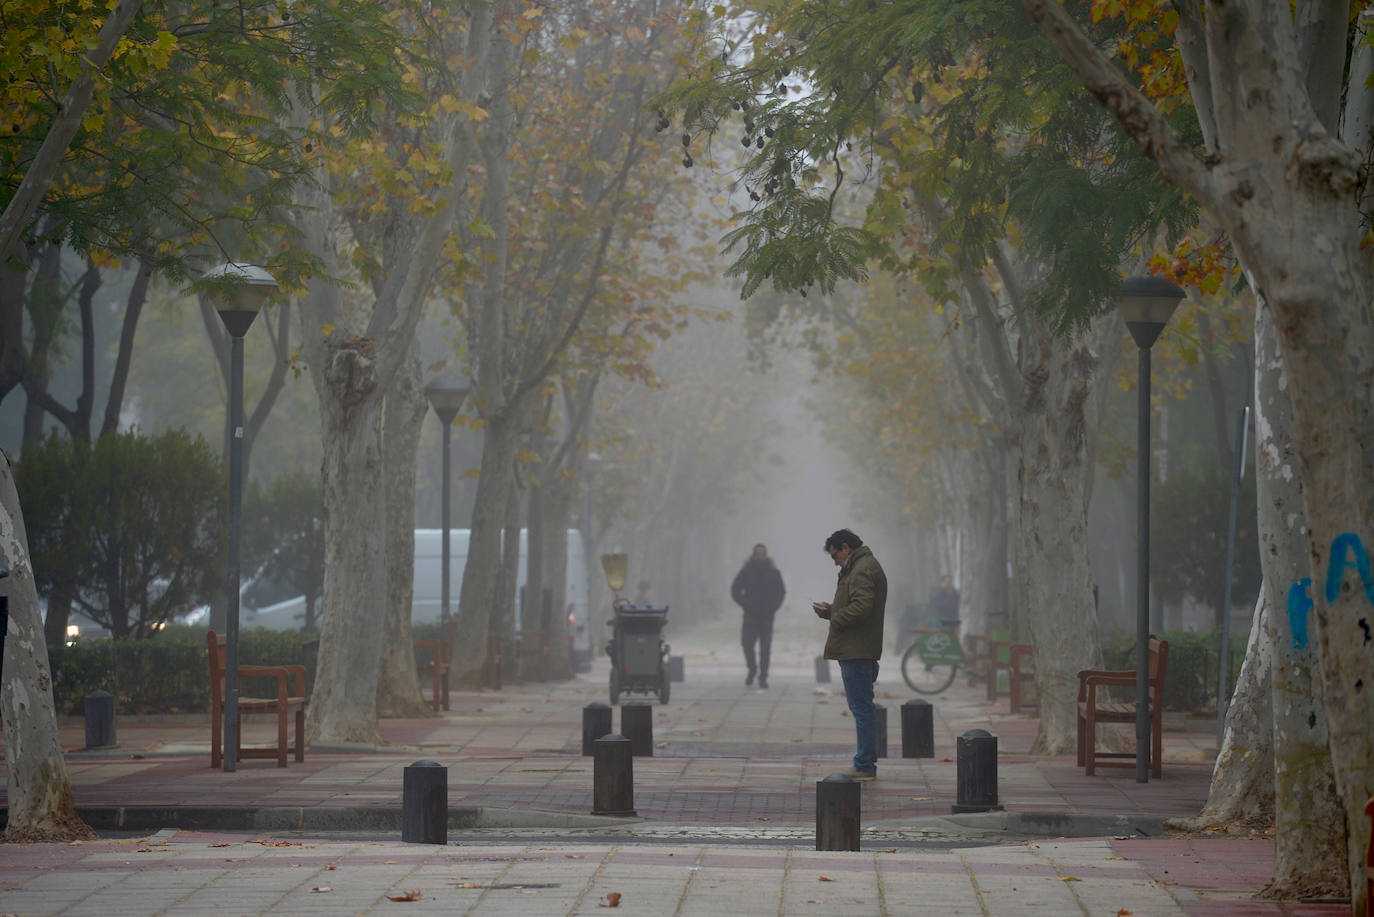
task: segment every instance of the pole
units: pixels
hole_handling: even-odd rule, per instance
[[[1138,483],[1137,579],[1136,754],[1136,781],[1143,784],[1149,782],[1149,760],[1150,738],[1148,685],[1149,600],[1150,412],[1151,357],[1150,346],[1139,347],[1138,394]]]
[[[441,586],[441,640],[447,639],[450,614],[450,448],[451,418],[444,422],[442,438],[442,497],[441,522],[442,528],[441,543],[442,563]]]
[[[240,553],[243,441],[243,384],[244,338],[240,335],[231,335],[230,407],[229,506],[229,539],[227,565],[227,586],[228,598],[225,629],[226,649],[225,693],[223,734],[224,742],[223,771],[230,772],[236,771],[238,737],[238,648],[240,605]]]
[[[1218,695],[1218,718],[1217,747],[1219,751],[1224,738],[1225,719],[1229,703],[1227,692],[1228,688],[1230,636],[1230,613],[1234,566],[1238,496],[1239,487],[1244,474],[1247,450],[1248,426],[1250,408],[1247,404],[1240,412],[1236,439],[1237,449],[1230,500],[1225,577],[1221,618],[1221,634],[1219,652]]]

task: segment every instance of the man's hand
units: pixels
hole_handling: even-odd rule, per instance
[[[828,617],[830,609],[830,603],[822,602],[813,602],[812,605],[813,610],[818,618],[824,619]]]

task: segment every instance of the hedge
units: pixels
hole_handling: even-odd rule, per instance
[[[175,713],[209,711],[210,690],[206,645],[206,629],[188,626],[169,626],[151,639],[82,639],[69,646],[48,647],[55,702],[58,712],[81,716],[85,697],[98,689],[114,695],[116,710],[122,713]],[[240,632],[239,653],[241,665],[277,665],[303,662],[302,634],[254,627]],[[254,690],[254,681],[245,683],[250,693]]]
[[[1216,700],[1219,636],[1210,632],[1163,632],[1156,636],[1169,643],[1164,693],[1165,709],[1192,712],[1216,712]],[[1134,635],[1112,633],[1103,635],[1104,666],[1110,670],[1135,670]],[[1245,653],[1247,636],[1232,636],[1229,663],[1228,691],[1234,688]]]

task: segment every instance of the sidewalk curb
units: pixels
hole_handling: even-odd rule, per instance
[[[226,806],[144,805],[110,806],[76,806],[77,816],[95,830],[158,830],[162,829],[248,831],[302,830],[327,832],[376,831],[401,832],[403,813],[401,806]],[[548,828],[553,829],[595,828],[640,823],[643,819],[596,816],[538,810],[491,807],[452,807],[448,813],[448,829]],[[7,809],[0,809],[0,828],[7,820]]]

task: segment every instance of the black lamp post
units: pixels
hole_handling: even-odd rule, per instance
[[[209,271],[203,277],[206,288],[231,339],[231,363],[229,389],[229,536],[226,585],[228,602],[225,625],[226,660],[223,733],[224,742],[223,771],[236,771],[238,739],[238,649],[240,598],[240,554],[243,441],[243,339],[266,299],[278,289],[275,279],[263,269],[253,265],[229,262]]]
[[[1134,276],[1123,279],[1118,292],[1118,308],[1139,350],[1138,389],[1137,623],[1136,716],[1136,781],[1144,783],[1149,781],[1150,736],[1148,687],[1149,641],[1150,432],[1151,348],[1184,295],[1184,291],[1164,278],[1156,276]]]
[[[442,562],[441,585],[441,637],[447,633],[450,615],[450,478],[450,443],[451,425],[469,392],[469,388],[449,382],[437,381],[425,387],[425,393],[437,417],[443,425],[442,444],[442,471],[441,546]]]

